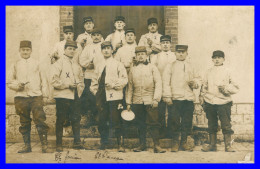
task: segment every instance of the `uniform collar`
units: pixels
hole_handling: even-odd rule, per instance
[[[149,32],[150,35],[157,35],[158,33],[158,31],[157,31],[154,33]]]
[[[63,58],[71,63],[73,63],[73,57],[71,60],[67,55],[66,57],[65,53]]]
[[[89,33],[86,31],[85,30],[85,35],[91,35],[91,33]]]

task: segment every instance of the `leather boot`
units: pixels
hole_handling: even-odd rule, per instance
[[[49,150],[51,149],[48,149],[48,147],[47,134],[39,134],[40,142],[41,140],[42,149],[42,153],[53,153]]]
[[[153,138],[154,148],[154,153],[164,153],[167,151],[163,149],[158,145],[160,145],[159,142],[159,137],[160,137],[159,133],[159,129],[155,128],[154,128],[150,131],[151,133]]]
[[[74,121],[76,122],[72,122],[72,128],[74,139],[73,148],[76,149],[84,149],[84,148],[81,142],[80,137],[80,122]]]
[[[217,141],[217,137],[216,133],[211,134],[209,135],[210,137],[210,144],[208,145],[203,146],[201,150],[205,152],[213,151],[217,151],[217,146],[216,145]]]
[[[118,148],[118,152],[125,152],[124,145],[124,137],[122,136],[118,136],[117,139]]]
[[[172,138],[171,152],[178,152],[179,148],[179,134],[174,134]]]
[[[231,146],[231,134],[224,134],[225,151],[228,152],[235,152],[235,151]]]
[[[187,142],[187,134],[186,133],[182,133],[181,136],[181,141],[180,150],[185,151],[191,151],[189,152],[193,151],[193,149]]]
[[[138,130],[139,132],[139,139],[140,145],[136,148],[133,149],[134,152],[137,152],[146,151],[146,134],[145,130]]]
[[[25,145],[22,149],[17,152],[20,153],[28,153],[32,151],[31,148],[30,133],[26,133],[28,134],[24,134],[23,137],[23,138]]]
[[[103,131],[100,133],[101,139],[100,140],[100,144],[101,144],[99,149],[102,150],[104,150],[108,148],[108,141],[109,143],[108,138],[108,132],[110,131]]]

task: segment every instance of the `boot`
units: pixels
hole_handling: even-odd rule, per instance
[[[201,150],[205,152],[213,151],[217,151],[217,147],[216,144],[217,140],[217,136],[216,133],[212,133],[214,134],[210,134],[210,144],[208,145],[203,146]]]
[[[29,134],[25,134],[24,133],[23,138],[25,145],[22,149],[17,152],[19,153],[28,153],[32,151],[31,149],[30,136],[30,132]]]
[[[185,151],[191,151],[189,152],[193,151],[193,149],[187,142],[187,134],[185,133],[186,134],[182,134],[181,137],[181,141],[180,150]]]
[[[178,152],[179,148],[179,134],[177,135],[176,133],[172,138],[171,152]]]
[[[72,127],[74,139],[73,148],[76,149],[84,149],[84,147],[81,142],[80,137],[80,122],[75,121],[75,123],[73,120],[72,125]]]
[[[81,142],[75,142],[74,140],[73,149],[85,149]]]
[[[62,144],[62,140],[63,130],[59,131],[60,130],[56,130],[56,151],[58,152],[62,152],[63,150]]]
[[[48,149],[47,134],[39,134],[40,142],[41,140],[42,149],[42,153],[53,153],[49,150],[51,149]]]
[[[109,143],[108,138],[108,131],[103,131],[105,132],[101,132],[100,135],[101,135],[100,144],[101,144],[99,149],[102,150],[104,150],[108,148],[108,141]]]
[[[137,152],[146,151],[146,132],[140,132],[139,130],[139,139],[140,145],[136,148],[133,149],[134,152]]]
[[[156,130],[155,128],[151,130],[152,138],[153,136],[154,149],[154,153],[165,153],[166,151],[159,146],[159,140],[160,134],[159,136],[159,131],[156,127]]]
[[[118,152],[125,152],[124,145],[124,137],[122,136],[118,136],[120,137],[117,137],[118,148]]]
[[[235,151],[231,146],[231,134],[224,134],[225,151],[228,152],[235,152]]]

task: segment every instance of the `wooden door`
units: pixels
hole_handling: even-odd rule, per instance
[[[123,15],[126,19],[126,27],[130,27],[135,29],[138,43],[141,35],[148,32],[147,27],[147,19],[151,17],[157,17],[159,24],[159,33],[164,34],[164,30],[165,26],[164,21],[164,6],[74,6],[74,17],[75,39],[79,34],[84,32],[82,21],[84,17],[89,16],[93,17],[95,23],[95,27],[101,30],[104,38],[108,35],[114,31],[114,24],[113,24],[115,16]]]

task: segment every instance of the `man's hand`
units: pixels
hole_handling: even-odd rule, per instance
[[[127,105],[127,110],[130,111],[131,111],[131,105],[129,105],[131,104]]]
[[[19,82],[17,91],[23,91],[25,86],[25,83],[20,83]]]
[[[226,96],[229,96],[229,94],[227,90],[226,91],[225,86],[221,85],[222,86],[218,86],[218,88],[221,93]]]
[[[94,69],[94,63],[92,62],[86,67],[89,69]]]
[[[170,98],[165,98],[162,100],[168,104],[166,105],[172,105],[173,103],[172,104],[172,99]]]
[[[152,46],[153,42],[150,38],[147,38],[147,44],[150,46]]]
[[[155,99],[152,104],[152,108],[154,108],[158,107],[158,103]]]
[[[49,103],[49,99],[45,97],[43,99],[43,104],[44,106],[48,104]]]
[[[162,51],[160,49],[154,46],[152,46],[151,49],[154,53],[160,53]]]
[[[77,83],[74,83],[69,85],[69,89],[71,89],[72,90],[77,88]]]
[[[187,82],[189,83],[188,84],[191,89],[197,89],[198,87],[198,85],[192,80]]]
[[[204,97],[203,96],[199,96],[199,100],[201,106],[202,105],[204,104]]]
[[[122,47],[123,45],[123,43],[121,42],[116,44],[116,49],[118,49]]]

